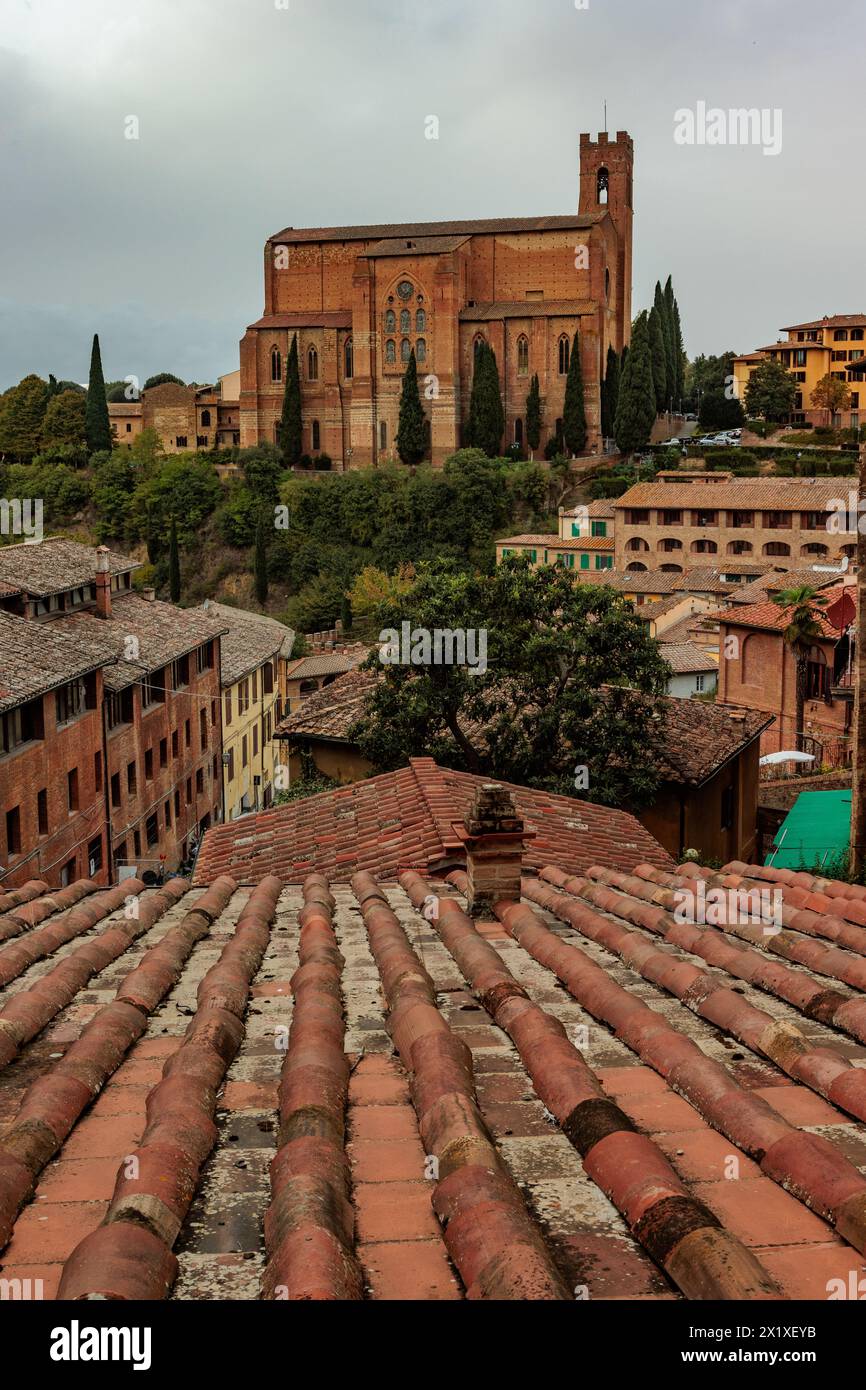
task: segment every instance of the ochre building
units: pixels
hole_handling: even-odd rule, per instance
[[[631,322],[633,141],[624,131],[615,137],[580,135],[580,205],[574,215],[392,225],[286,229],[269,238],[264,251],[265,308],[263,316],[249,327],[240,344],[240,429],[242,446],[278,440],[288,354],[294,335],[298,340],[305,452],[315,457],[326,453],[337,467],[369,466],[394,458],[401,381],[410,352],[415,349],[422,397],[430,425],[432,462],[439,466],[463,442],[477,345],[486,337],[496,353],[506,418],[503,447],[525,441],[527,396],[533,373],[538,375],[543,407],[542,449],[561,421],[569,356],[578,331],[585,390],[590,452],[600,445],[600,383],[609,344],[619,351],[628,340]]]

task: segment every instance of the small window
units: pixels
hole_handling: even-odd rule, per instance
[[[387,423],[384,421],[380,421],[379,430],[379,445],[380,451],[385,451],[387,448]]]
[[[20,808],[16,807],[6,812],[6,842],[7,854],[11,856],[21,852],[21,841]]]
[[[270,359],[271,363],[271,378],[272,382],[278,383],[282,381],[282,361],[281,354],[278,348],[274,347],[271,351]]]
[[[159,745],[159,764],[161,769],[166,768],[168,763],[168,744],[166,738],[161,738]]]
[[[173,730],[171,735],[172,747],[172,756],[175,760],[179,755],[179,730]]]
[[[158,815],[154,813],[147,818],[146,825],[146,841],[149,848],[154,847],[159,843]]]
[[[609,172],[607,168],[603,166],[597,171],[597,204],[604,206],[608,205],[609,197]]]
[[[411,317],[408,309],[402,309],[400,316],[400,329],[401,333],[408,334],[411,330]]]
[[[48,796],[47,789],[43,789],[38,792],[37,799],[37,813],[38,831],[39,835],[43,835],[47,834],[49,829],[48,818]]]
[[[111,789],[111,803],[113,808],[119,808],[121,804],[121,797],[120,774],[115,772],[111,777],[110,787]]]
[[[133,761],[128,764],[127,771],[127,786],[129,795],[135,795],[137,788],[137,776],[136,763]]]
[[[728,786],[722,790],[721,803],[720,828],[724,830],[732,829],[734,822],[734,787]]]
[[[427,323],[425,310],[419,308],[416,313],[415,320],[415,328],[417,333],[422,333],[426,332]]]
[[[187,805],[191,804],[193,800],[192,783],[192,779],[187,777],[186,784],[186,801]]]
[[[385,333],[392,333],[396,332],[396,316],[394,310],[388,310],[385,315]]]
[[[196,791],[198,795],[202,795],[204,792],[204,773],[202,768],[196,771]]]
[[[558,369],[560,375],[567,375],[569,370],[571,345],[567,336],[563,335],[559,340],[558,349]]]
[[[186,449],[188,444],[188,436],[176,436],[176,448],[181,449]]]
[[[246,767],[248,764],[248,739],[245,734],[242,739],[242,752],[241,763],[242,767]]]
[[[313,452],[318,452],[321,446],[320,441],[320,422],[317,420],[313,420],[312,425],[311,436]]]
[[[411,351],[411,345],[408,338],[403,338],[401,341],[401,361],[404,363],[408,363]]]
[[[95,789],[98,794],[102,789],[102,755],[101,751],[97,751],[94,755],[94,781]]]
[[[172,821],[171,818],[171,803],[168,799],[164,804],[164,819],[166,828],[170,829]]]
[[[101,836],[90,841],[88,845],[88,871],[89,877],[93,878],[101,870],[103,861],[103,844]]]
[[[206,409],[202,411],[201,422],[202,427],[209,427],[211,424],[211,411]]]
[[[144,760],[145,772],[145,780],[150,781],[153,777],[153,751],[152,747],[145,750]]]
[[[344,346],[344,374],[347,379],[353,378],[353,341],[349,337]]]
[[[416,343],[416,359],[418,363],[426,363],[427,357],[427,346],[425,338],[419,338]]]
[[[528,338],[522,334],[517,343],[517,366],[518,374],[523,375],[528,374],[529,364],[529,345]]]
[[[184,731],[184,737],[185,745],[188,749],[191,745],[191,722],[188,718],[185,722]]]
[[[307,357],[308,375],[308,380],[313,381],[318,380],[319,374],[319,366],[318,353],[316,348],[311,346],[308,351]]]
[[[396,364],[396,345],[394,339],[388,339],[386,343],[385,358],[387,364]]]
[[[67,775],[68,799],[68,809],[70,813],[78,811],[79,807],[79,787],[78,770],[76,768],[69,771]]]
[[[200,740],[202,750],[206,749],[208,741],[207,734],[207,715],[205,709],[200,712]]]
[[[232,691],[230,689],[225,692],[225,700],[224,698],[225,710],[224,721],[227,726],[231,724],[232,720]]]

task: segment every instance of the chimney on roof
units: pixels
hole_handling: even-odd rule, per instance
[[[156,589],[151,586],[144,586],[140,592],[142,598],[146,601],[151,602],[155,602],[156,598]]]
[[[472,917],[492,918],[492,905],[505,897],[519,902],[524,838],[524,824],[515,806],[511,793],[498,784],[487,783],[478,787],[472,804],[466,815],[462,828],[467,857],[468,893],[468,911]]]
[[[96,553],[96,567],[95,580],[97,613],[102,618],[109,619],[112,614],[111,587],[111,578],[109,565],[110,553],[106,546],[98,546]]]

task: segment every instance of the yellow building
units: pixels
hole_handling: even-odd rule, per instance
[[[734,387],[737,398],[744,400],[749,377],[762,361],[771,360],[779,362],[793,374],[797,384],[797,395],[790,423],[832,427],[838,429],[859,427],[861,420],[861,393],[865,379],[853,371],[850,365],[861,360],[866,352],[866,314],[849,314],[829,317],[784,328],[786,339],[735,358],[733,362]],[[818,382],[828,374],[846,383],[852,393],[849,407],[830,418],[827,411],[812,406],[812,394]]]
[[[559,507],[559,535],[561,539],[574,539],[588,536],[597,537],[612,537],[614,531],[615,511],[611,500],[598,499],[570,508]]]
[[[591,535],[564,539],[554,534],[533,535],[527,534],[502,539],[496,542],[497,565],[510,555],[527,555],[534,568],[555,564],[560,564],[569,570],[600,571],[612,568],[614,560],[614,540],[612,535]]]
[[[280,763],[279,746],[273,737],[282,712],[287,672],[295,636],[291,629],[269,617],[207,600],[203,607],[226,624],[221,646],[223,817],[227,820],[270,806],[274,800],[276,771]]]

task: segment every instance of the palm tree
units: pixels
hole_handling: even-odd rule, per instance
[[[796,669],[796,724],[797,746],[800,747],[804,730],[804,713],[806,696],[808,663],[810,651],[825,634],[821,611],[828,601],[810,586],[799,586],[779,593],[774,600],[785,612],[787,623],[784,633],[784,640],[794,653]]]
[[[866,714],[866,632],[863,625],[866,620],[866,533],[860,525],[860,516],[858,507],[857,526],[857,565],[856,672],[853,740],[852,797],[850,856],[850,872],[857,881],[861,881],[866,861]],[[861,445],[859,456],[859,498],[862,502],[866,493],[866,447]]]

